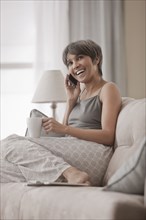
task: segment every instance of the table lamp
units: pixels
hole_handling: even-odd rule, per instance
[[[64,85],[64,78],[62,72],[59,70],[45,70],[37,86],[36,90],[32,99],[32,103],[51,103],[52,112],[53,118],[57,119],[56,118],[56,111],[57,103],[60,102],[65,102],[66,100],[66,95]]]

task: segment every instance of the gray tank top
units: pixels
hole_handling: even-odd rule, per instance
[[[71,126],[80,128],[89,129],[101,129],[101,118],[102,104],[99,98],[99,94],[95,96],[84,100],[78,100],[76,104],[71,112],[68,120],[68,124]]]

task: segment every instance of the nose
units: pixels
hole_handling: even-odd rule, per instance
[[[78,61],[74,61],[73,64],[73,69],[77,69],[79,66],[79,65]]]

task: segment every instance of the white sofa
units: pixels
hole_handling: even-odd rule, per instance
[[[35,219],[52,220],[82,220],[144,220],[146,216],[146,178],[145,180],[146,172],[145,166],[146,144],[145,140],[146,134],[146,99],[141,99],[123,98],[123,102],[122,109],[119,115],[117,123],[115,142],[115,150],[110,162],[103,181],[103,187],[71,187],[63,186],[41,187],[29,187],[24,183],[1,183],[1,219],[20,219],[31,220]],[[144,179],[145,181],[145,195],[144,192]]]

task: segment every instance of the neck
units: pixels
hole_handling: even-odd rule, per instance
[[[90,92],[94,90],[98,90],[98,88],[100,88],[102,83],[104,82],[104,81],[101,76],[99,77],[97,78],[99,79],[94,79],[92,82],[85,84],[85,90],[88,92]]]
[[[97,94],[98,94],[99,89],[107,82],[101,78],[103,77],[99,77],[98,80],[94,80],[91,84],[91,81],[89,84],[85,84],[84,88],[82,92],[81,97],[83,99],[89,98]]]

